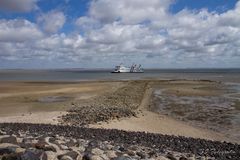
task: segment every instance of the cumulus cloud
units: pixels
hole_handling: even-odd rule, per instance
[[[58,30],[62,28],[66,20],[66,18],[63,12],[52,10],[54,11],[51,11],[47,13],[43,14],[40,16],[39,16],[37,20],[39,24],[43,27],[44,31],[48,33],[54,33],[58,32]]]
[[[202,67],[216,65],[221,67],[228,66],[239,66],[238,60],[240,60],[240,21],[239,17],[240,11],[240,2],[238,2],[234,8],[223,13],[210,12],[206,9],[194,10],[184,9],[179,12],[174,14],[169,12],[169,7],[175,1],[171,0],[147,0],[123,0],[119,1],[105,0],[93,0],[90,4],[87,14],[78,18],[75,23],[79,32],[68,33],[59,33],[66,20],[65,15],[59,11],[51,11],[40,16],[37,21],[46,34],[40,32],[37,25],[25,20],[0,20],[0,58],[11,59],[45,59],[49,61],[53,61],[60,60],[66,62],[73,62],[90,66],[98,64],[114,64],[124,60],[127,63],[138,62],[153,67],[194,67],[198,66]]]
[[[27,12],[32,11],[32,10],[37,8],[36,2],[39,0],[1,0],[0,3],[0,10],[8,11],[19,12]]]
[[[41,38],[43,35],[36,25],[26,20],[22,19],[17,19],[13,20],[0,20],[0,42],[14,42],[12,43],[18,42],[22,42],[31,40],[35,40]]]
[[[165,17],[167,12],[168,12],[168,8],[172,1],[173,0],[147,0],[149,1],[143,0],[123,0],[119,1],[105,0],[97,0],[92,2],[90,6],[89,15],[94,18],[99,20],[104,23],[108,22],[119,21],[126,24],[133,24],[142,22],[154,19],[158,19],[161,17]]]

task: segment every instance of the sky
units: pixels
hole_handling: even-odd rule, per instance
[[[64,68],[110,68],[122,63],[129,65],[133,63],[142,64],[144,68],[240,68],[240,1],[236,0],[0,0],[0,69],[23,68],[29,69]]]

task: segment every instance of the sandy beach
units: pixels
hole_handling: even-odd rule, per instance
[[[169,95],[174,94],[180,96],[218,96],[225,92],[222,85],[215,82],[207,81],[186,81],[149,80],[145,80],[136,85],[130,81],[118,81],[120,82],[103,81],[74,83],[68,82],[61,83],[35,82],[2,82],[0,86],[0,99],[1,117],[0,122],[24,122],[52,124],[58,124],[61,120],[61,116],[68,114],[68,110],[74,107],[80,107],[86,105],[95,105],[99,104],[108,105],[113,105],[120,104],[127,99],[129,98],[120,99],[122,93],[125,97],[129,95],[127,88],[130,83],[133,86],[143,86],[142,90],[136,90],[136,92],[145,91],[136,97],[133,102],[129,101],[131,104],[135,103],[133,108],[129,107],[135,111],[136,111],[136,115],[132,117],[123,117],[111,118],[107,121],[100,121],[96,123],[89,123],[89,127],[97,128],[116,129],[120,129],[130,131],[140,131],[152,133],[157,133],[206,139],[224,141],[238,142],[232,137],[216,131],[188,123],[188,121],[182,121],[170,115],[163,114],[152,110],[153,106],[153,94],[156,89],[163,88],[165,93]],[[115,94],[113,93],[119,93],[113,98],[109,97]],[[130,93],[134,97],[135,93]],[[120,89],[126,87],[126,88],[120,91]]]
[[[3,148],[3,153],[2,157],[11,157],[15,158],[30,156],[29,159],[43,157],[47,157],[47,159],[63,159],[67,157],[69,159],[111,159],[131,157],[137,159],[156,159],[160,160],[179,159],[225,159],[229,157],[235,158],[239,157],[239,144],[240,127],[238,122],[239,106],[239,93],[234,85],[229,86],[223,83],[219,82],[204,80],[152,80],[93,81],[75,82],[0,82],[0,149]]]

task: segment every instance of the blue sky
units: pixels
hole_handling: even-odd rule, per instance
[[[240,42],[238,37],[240,37],[240,2],[236,0],[200,0],[196,1],[192,0],[121,0],[117,1],[111,0],[22,0],[21,2],[17,0],[2,0],[0,3],[0,68],[67,68],[88,67],[92,68],[99,67],[111,67],[117,63],[122,63],[131,64],[132,62],[141,63],[146,67],[163,68],[183,68],[188,67],[195,68],[209,67],[220,68],[240,67]]]

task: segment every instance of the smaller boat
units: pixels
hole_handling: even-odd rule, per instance
[[[140,64],[138,65],[134,64],[130,67],[127,67],[122,64],[121,64],[117,66],[116,65],[114,71],[110,72],[113,73],[143,73],[144,71]]]

